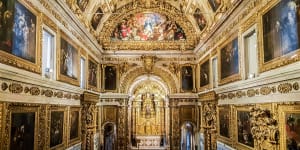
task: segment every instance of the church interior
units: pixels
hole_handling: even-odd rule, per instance
[[[300,150],[300,92],[299,88],[300,76],[300,0],[0,0],[0,150],[162,150]]]

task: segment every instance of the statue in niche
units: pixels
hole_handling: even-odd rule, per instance
[[[142,94],[141,99],[142,99],[141,106],[142,114],[146,114],[145,115],[146,118],[150,118],[151,116],[151,114],[153,114],[155,110],[154,94],[146,93],[147,94]]]

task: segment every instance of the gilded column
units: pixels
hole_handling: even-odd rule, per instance
[[[128,99],[121,99],[121,105],[118,109],[118,121],[117,119],[118,126],[117,131],[118,141],[117,139],[118,150],[126,150],[127,148],[128,142],[127,138],[129,134],[128,131],[127,121],[128,115]]]
[[[96,104],[99,100],[99,95],[94,93],[84,91],[86,92],[83,93],[82,105],[82,150],[94,150],[94,136],[96,133],[96,116],[95,112],[96,108]]]

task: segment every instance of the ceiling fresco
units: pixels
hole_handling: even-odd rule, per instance
[[[67,4],[87,29],[88,29],[98,42],[104,51],[133,50],[160,50],[164,51],[169,50],[187,51],[195,49],[201,39],[210,33],[216,23],[221,17],[237,0],[152,0],[66,0]]]
[[[186,39],[185,34],[181,27],[174,21],[170,20],[167,16],[162,15],[158,13],[148,12],[144,12],[140,13],[134,14],[131,15],[127,18],[122,19],[121,21],[113,31],[111,38],[112,41],[118,40],[127,41],[163,41],[184,40]]]

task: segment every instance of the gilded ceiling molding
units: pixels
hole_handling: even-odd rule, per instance
[[[187,50],[193,50],[198,41],[196,40],[198,39],[194,33],[196,33],[195,28],[185,15],[181,15],[179,10],[168,3],[163,1],[163,2],[157,1],[151,2],[149,6],[139,1],[135,1],[137,2],[127,4],[121,8],[117,9],[115,13],[111,15],[109,19],[105,22],[99,35],[100,35],[98,41],[102,46],[104,50],[178,50],[182,49]],[[114,30],[121,21],[122,20],[130,16],[139,13],[143,12],[149,12],[158,13],[167,16],[170,21],[175,21],[183,30],[185,34],[187,40],[169,41],[149,41],[146,43],[142,41],[112,41],[111,38],[113,32],[114,34]]]
[[[120,80],[120,87],[121,93],[128,93],[129,90],[132,84],[137,77],[148,74],[144,68],[145,67],[138,66],[131,69],[124,74]],[[172,73],[165,69],[166,68],[154,66],[151,73],[149,73],[160,77],[165,83],[169,89],[170,93],[175,93],[178,91],[179,87],[178,81],[179,81],[177,77],[175,77]]]

